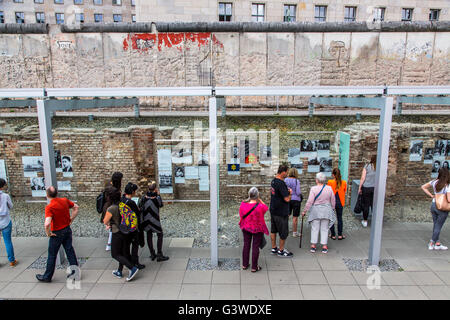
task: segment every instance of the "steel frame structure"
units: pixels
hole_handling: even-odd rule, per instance
[[[310,96],[309,116],[313,115],[315,104],[364,108],[373,108],[381,110],[380,121],[380,131],[377,154],[376,182],[369,252],[369,265],[378,265],[380,260],[382,229],[390,137],[393,108],[393,96],[401,96],[414,95],[413,99],[400,97],[400,103],[404,102],[419,101],[417,96],[431,95],[440,97],[420,98],[421,103],[438,102],[449,106],[450,86],[399,87],[371,86],[312,86],[310,87],[214,87],[114,88],[76,88],[48,89],[0,89],[0,106],[21,106],[29,106],[35,99],[37,107],[46,186],[56,185],[56,171],[54,159],[51,119],[51,113],[60,110],[71,110],[83,108],[94,108],[114,106],[135,105],[135,113],[139,114],[137,97],[147,97],[202,96],[209,97],[210,187],[211,245],[211,265],[218,266],[217,223],[218,199],[217,112],[219,106],[222,110],[222,116],[226,115],[224,97],[229,96]]]

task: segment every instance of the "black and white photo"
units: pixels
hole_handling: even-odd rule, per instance
[[[441,164],[442,168],[446,168],[446,169],[450,170],[450,160],[445,160],[447,161],[443,161],[442,166]]]
[[[319,158],[328,158],[330,155],[330,140],[320,140],[318,141],[317,156]]]
[[[433,162],[433,160],[434,148],[425,148],[424,159],[424,164],[432,164]]]
[[[317,157],[318,145],[319,140],[303,140],[301,141],[300,150],[300,157],[305,158],[312,159]]]
[[[166,172],[159,172],[159,183],[160,193],[173,193],[172,177],[172,173],[168,171]]]
[[[303,161],[299,161],[298,163],[291,163],[290,167],[292,168],[296,168],[298,172],[298,174],[302,174],[303,172]]]
[[[288,153],[288,162],[292,164],[295,164],[300,162],[300,148],[289,148]]]
[[[260,161],[259,159],[260,164],[267,165],[271,165],[272,163],[272,150],[271,146],[265,146],[261,145],[260,148]]]
[[[412,140],[410,143],[410,154],[409,161],[420,161],[422,160],[423,146],[423,141],[421,140]]]
[[[178,166],[176,166],[175,169],[175,183],[185,183],[185,171],[184,167]]]
[[[56,172],[62,172],[62,161],[61,154],[60,150],[54,150],[55,158],[55,164]]]
[[[434,156],[444,156],[445,158],[447,151],[447,140],[437,140],[435,143],[435,147]]]
[[[192,164],[192,153],[191,149],[185,148],[177,148],[179,149],[172,150],[172,163],[177,164]]]
[[[327,158],[323,157],[322,159],[321,157],[319,161],[320,165],[320,170],[318,171],[325,173],[326,176],[331,176],[332,170],[332,158],[330,157]]]
[[[209,164],[208,159],[208,155],[206,154],[200,154],[198,158],[198,166],[208,166]]]
[[[63,181],[57,181],[57,186],[59,191],[71,191],[71,181],[65,180]]]
[[[63,176],[66,177],[73,177],[72,158],[71,156],[63,155],[61,159],[62,163],[62,168]]]
[[[38,172],[43,172],[43,160],[41,156],[23,156],[22,159],[24,174],[25,177],[36,177],[38,176]]]
[[[33,197],[44,197],[46,196],[45,185],[45,181],[43,177],[33,177],[31,178],[30,179],[30,185]]]
[[[317,158],[313,158],[308,160],[308,172],[316,173],[320,171],[320,163],[318,159]]]
[[[442,162],[442,161],[436,159],[436,157],[433,161],[433,163],[431,173],[431,178],[437,178],[438,176],[438,172],[441,166]]]

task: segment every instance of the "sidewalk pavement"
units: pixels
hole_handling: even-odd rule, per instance
[[[394,259],[402,267],[401,271],[381,272],[380,287],[376,289],[369,289],[366,283],[370,274],[365,272],[349,271],[342,258],[367,259],[370,234],[370,228],[349,232],[345,241],[329,240],[329,254],[309,253],[309,240],[310,230],[306,228],[302,248],[298,248],[298,238],[288,237],[287,248],[294,253],[294,258],[281,258],[270,254],[270,243],[261,252],[259,262],[262,267],[261,271],[252,274],[249,270],[221,271],[195,271],[187,270],[189,258],[210,258],[210,248],[192,248],[193,239],[165,239],[163,251],[171,259],[164,262],[150,261],[147,246],[140,251],[141,260],[146,266],[131,282],[115,278],[110,273],[118,266],[105,249],[105,239],[91,238],[74,238],[74,247],[78,258],[87,257],[87,261],[81,268],[81,289],[70,289],[66,286],[66,270],[56,270],[52,283],[39,283],[34,276],[44,270],[27,269],[37,258],[47,256],[48,238],[13,238],[15,253],[19,264],[13,268],[9,267],[3,242],[0,247],[0,299],[125,299],[240,300],[249,300],[358,299],[385,299],[389,300],[404,299],[450,299],[450,251],[429,251],[427,247],[432,228],[431,223],[384,223],[383,233],[382,259]],[[241,248],[219,248],[219,258],[241,258]],[[441,232],[442,244],[450,245],[450,229],[447,224]]]

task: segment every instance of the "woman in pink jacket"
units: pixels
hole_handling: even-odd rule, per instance
[[[249,265],[250,247],[252,247],[252,267],[251,271],[254,272],[261,270],[261,268],[258,264],[259,252],[259,246],[265,234],[269,235],[269,232],[265,222],[264,215],[268,209],[267,205],[260,199],[258,190],[256,187],[252,187],[249,191],[249,198],[243,202],[241,204],[239,212],[240,216],[240,220],[239,225],[242,230],[244,243],[243,248],[243,270],[248,269]]]

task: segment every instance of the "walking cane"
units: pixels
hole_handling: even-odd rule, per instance
[[[302,215],[301,227],[300,238],[299,248],[301,248],[302,244],[303,230],[303,226],[304,216]]]

